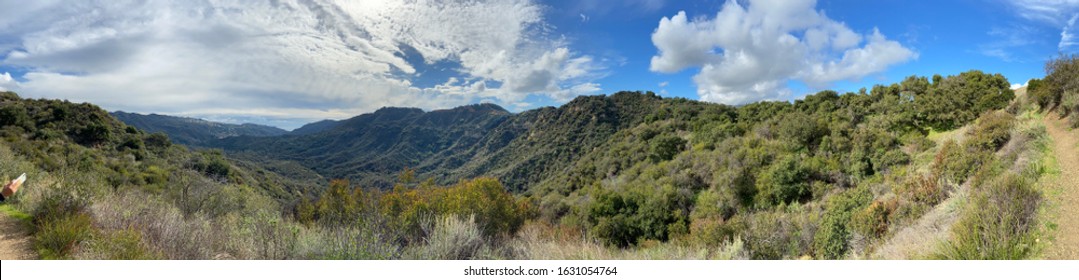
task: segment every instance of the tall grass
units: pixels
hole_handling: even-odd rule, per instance
[[[1035,242],[1039,225],[1037,220],[1043,194],[1033,186],[1035,182],[1050,171],[1045,160],[1048,144],[1044,127],[1037,122],[1037,116],[1027,112],[1019,116],[1016,127],[1011,130],[1010,140],[998,151],[996,159],[982,168],[975,174],[969,197],[957,222],[953,225],[950,240],[940,245],[939,252],[930,257],[945,259],[1025,259],[1035,254],[1038,248]]]
[[[1031,187],[1030,180],[1010,171],[1006,171],[1003,175],[983,186],[972,195],[963,214],[953,227],[951,241],[943,246],[938,258],[953,259],[1024,259],[1032,254],[1034,246],[1032,231],[1033,232],[1040,194]]]

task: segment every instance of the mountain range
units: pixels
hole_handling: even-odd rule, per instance
[[[391,187],[398,173],[406,168],[414,170],[419,179],[432,179],[439,183],[449,183],[463,179],[481,176],[498,177],[509,189],[524,190],[555,173],[565,171],[570,164],[609,139],[617,131],[636,125],[667,101],[651,93],[621,92],[608,96],[590,96],[580,97],[558,108],[546,107],[514,114],[494,104],[480,104],[427,112],[413,108],[385,108],[349,119],[333,122],[318,122],[296,130],[304,132],[270,137],[247,135],[217,139],[206,143],[208,147],[218,148],[258,161],[276,160],[295,161],[329,178],[347,178],[362,185],[382,188]],[[312,127],[324,129],[312,132]]]
[[[247,123],[239,125],[208,121],[202,119],[154,114],[146,115],[119,111],[109,113],[119,120],[127,124],[138,128],[149,133],[162,132],[166,134],[176,143],[191,146],[203,146],[212,140],[237,136],[277,136],[289,133],[288,131],[276,127]]]

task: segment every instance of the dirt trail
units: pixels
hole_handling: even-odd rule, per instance
[[[34,252],[31,249],[31,239],[21,221],[4,214],[0,213],[0,260],[27,260],[36,259]]]
[[[1056,222],[1058,226],[1055,235],[1055,241],[1047,247],[1044,255],[1045,259],[1062,259],[1075,260],[1079,259],[1079,146],[1077,146],[1077,131],[1069,131],[1066,120],[1060,118],[1055,112],[1044,117],[1043,121],[1049,134],[1053,140],[1052,152],[1057,160],[1061,174],[1046,184],[1054,191],[1059,191],[1060,195],[1056,197],[1052,197],[1050,202],[1058,205]]]

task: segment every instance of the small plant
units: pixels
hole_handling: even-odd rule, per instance
[[[36,227],[35,240],[35,244],[42,256],[47,259],[67,259],[72,257],[82,243],[90,239],[93,234],[92,222],[90,216],[84,213],[77,213],[69,215],[60,216],[38,221]]]

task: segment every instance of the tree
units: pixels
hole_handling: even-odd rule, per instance
[[[779,160],[762,173],[757,182],[757,188],[758,190],[756,200],[759,206],[772,206],[782,204],[787,204],[808,197],[810,193],[810,172],[799,164],[800,160],[797,155],[788,155]]]
[[[950,130],[969,122],[973,120],[986,111],[1004,108],[1014,97],[1014,93],[1011,89],[1006,78],[999,74],[987,74],[977,70],[973,70],[954,76],[949,76],[933,84],[928,94],[916,97],[915,101],[919,110],[919,116],[924,119],[926,124],[936,130]]]
[[[670,134],[656,137],[651,139],[651,159],[655,162],[670,160],[676,155],[682,151],[686,143],[685,140],[675,135],[668,135]]]
[[[1070,122],[1073,127],[1079,127],[1079,116],[1076,116],[1079,111],[1079,54],[1065,55],[1061,54],[1059,57],[1049,60],[1046,64],[1045,69],[1047,74],[1044,80],[1044,92],[1041,92],[1046,103],[1059,105],[1062,115],[1070,117]]]

